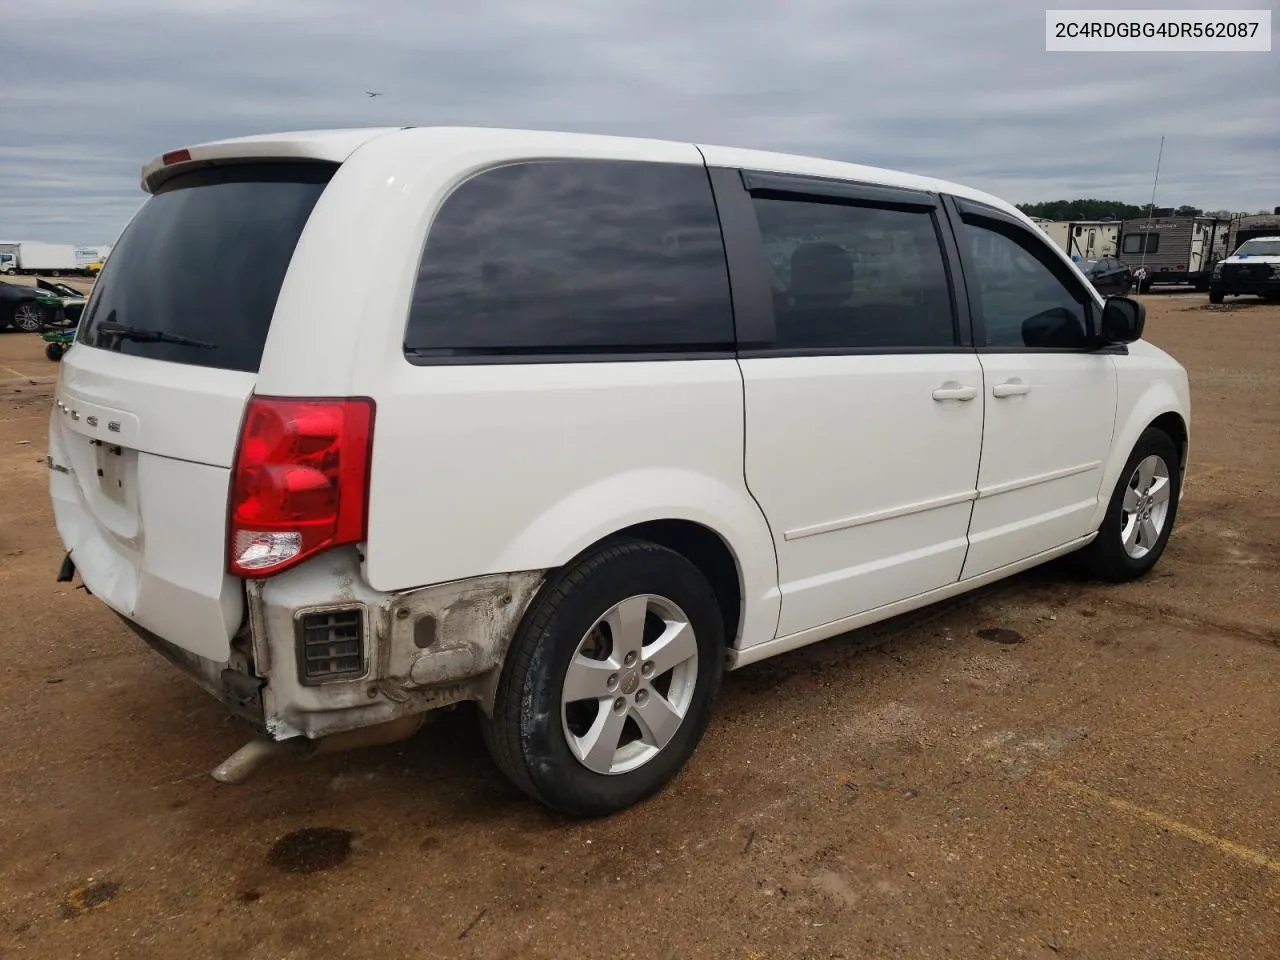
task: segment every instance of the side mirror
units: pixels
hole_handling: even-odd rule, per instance
[[[1101,339],[1108,344],[1126,344],[1139,340],[1142,336],[1145,324],[1145,305],[1128,297],[1113,296],[1106,299],[1101,317]]]

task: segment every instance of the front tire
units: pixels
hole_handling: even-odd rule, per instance
[[[1122,470],[1097,536],[1079,555],[1087,573],[1112,582],[1124,582],[1142,577],[1153,568],[1165,549],[1176,518],[1181,488],[1181,473],[1177,447],[1169,436],[1158,428],[1149,427],[1140,437]]]
[[[497,765],[515,785],[550,808],[574,817],[601,817],[625,809],[659,792],[685,766],[705,731],[724,670],[724,624],[713,591],[699,569],[680,554],[647,541],[625,540],[603,545],[574,562],[545,585],[524,618],[506,658],[491,717],[481,717],[486,744]]]
[[[48,360],[56,362],[60,360],[64,352],[64,348],[61,344],[55,343],[51,343],[46,346],[45,353]]]
[[[1209,302],[1213,304],[1222,304],[1224,300],[1224,292],[1219,288],[1211,287],[1209,291]]]

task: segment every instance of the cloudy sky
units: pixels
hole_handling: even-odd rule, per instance
[[[1147,203],[1161,134],[1167,137],[1158,204],[1253,210],[1280,206],[1280,41],[1271,53],[1091,54],[1045,52],[1044,6],[1019,0],[901,0],[896,4],[837,0],[321,0],[43,0],[5,3],[0,36],[0,238],[111,243],[142,198],[137,185],[140,164],[158,153],[195,142],[259,132],[351,125],[461,123],[633,134],[791,151],[888,166],[965,182],[1017,202],[1089,196]],[[1186,7],[1265,7],[1265,0],[1201,1]],[[1169,8],[1175,2],[1136,3],[1127,6]]]

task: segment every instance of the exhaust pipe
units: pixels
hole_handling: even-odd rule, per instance
[[[259,769],[275,758],[293,752],[291,741],[275,741],[264,739],[255,739],[241,747],[212,771],[211,776],[218,782],[229,785],[238,785],[244,783]]]
[[[287,756],[304,759],[400,741],[413,736],[424,724],[427,714],[414,714],[384,723],[339,733],[317,739],[296,737],[280,741],[259,738],[246,743],[211,772],[212,778],[223,785],[242,785],[259,770],[274,760]]]

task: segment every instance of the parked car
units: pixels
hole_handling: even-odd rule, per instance
[[[1255,238],[1246,241],[1228,258],[1215,265],[1210,285],[1209,298],[1211,303],[1221,304],[1227,295],[1252,295],[1270,299],[1280,298],[1280,236]]]
[[[1180,364],[1143,338],[1144,307],[1130,298],[1104,298],[1015,206],[962,185],[842,162],[685,143],[506,130],[410,128],[258,136],[175,151],[143,167],[147,198],[120,238],[62,365],[49,432],[50,493],[66,554],[59,580],[74,578],[258,733],[213,773],[234,784],[279,752],[314,752],[406,738],[432,710],[474,700],[496,764],[529,796],[573,816],[607,815],[656,793],[687,763],[708,726],[722,673],[987,584],[1069,553],[1094,575],[1121,582],[1145,575],[1164,552],[1177,512],[1189,444],[1189,382]],[[340,243],[348,270],[331,269]]]
[[[9,327],[26,332],[38,332],[60,307],[58,299],[39,289],[28,285],[0,281],[0,330]]]
[[[1133,275],[1129,265],[1113,257],[1102,258],[1082,261],[1079,265],[1085,276],[1095,288],[1104,295],[1126,296],[1133,287]]]

